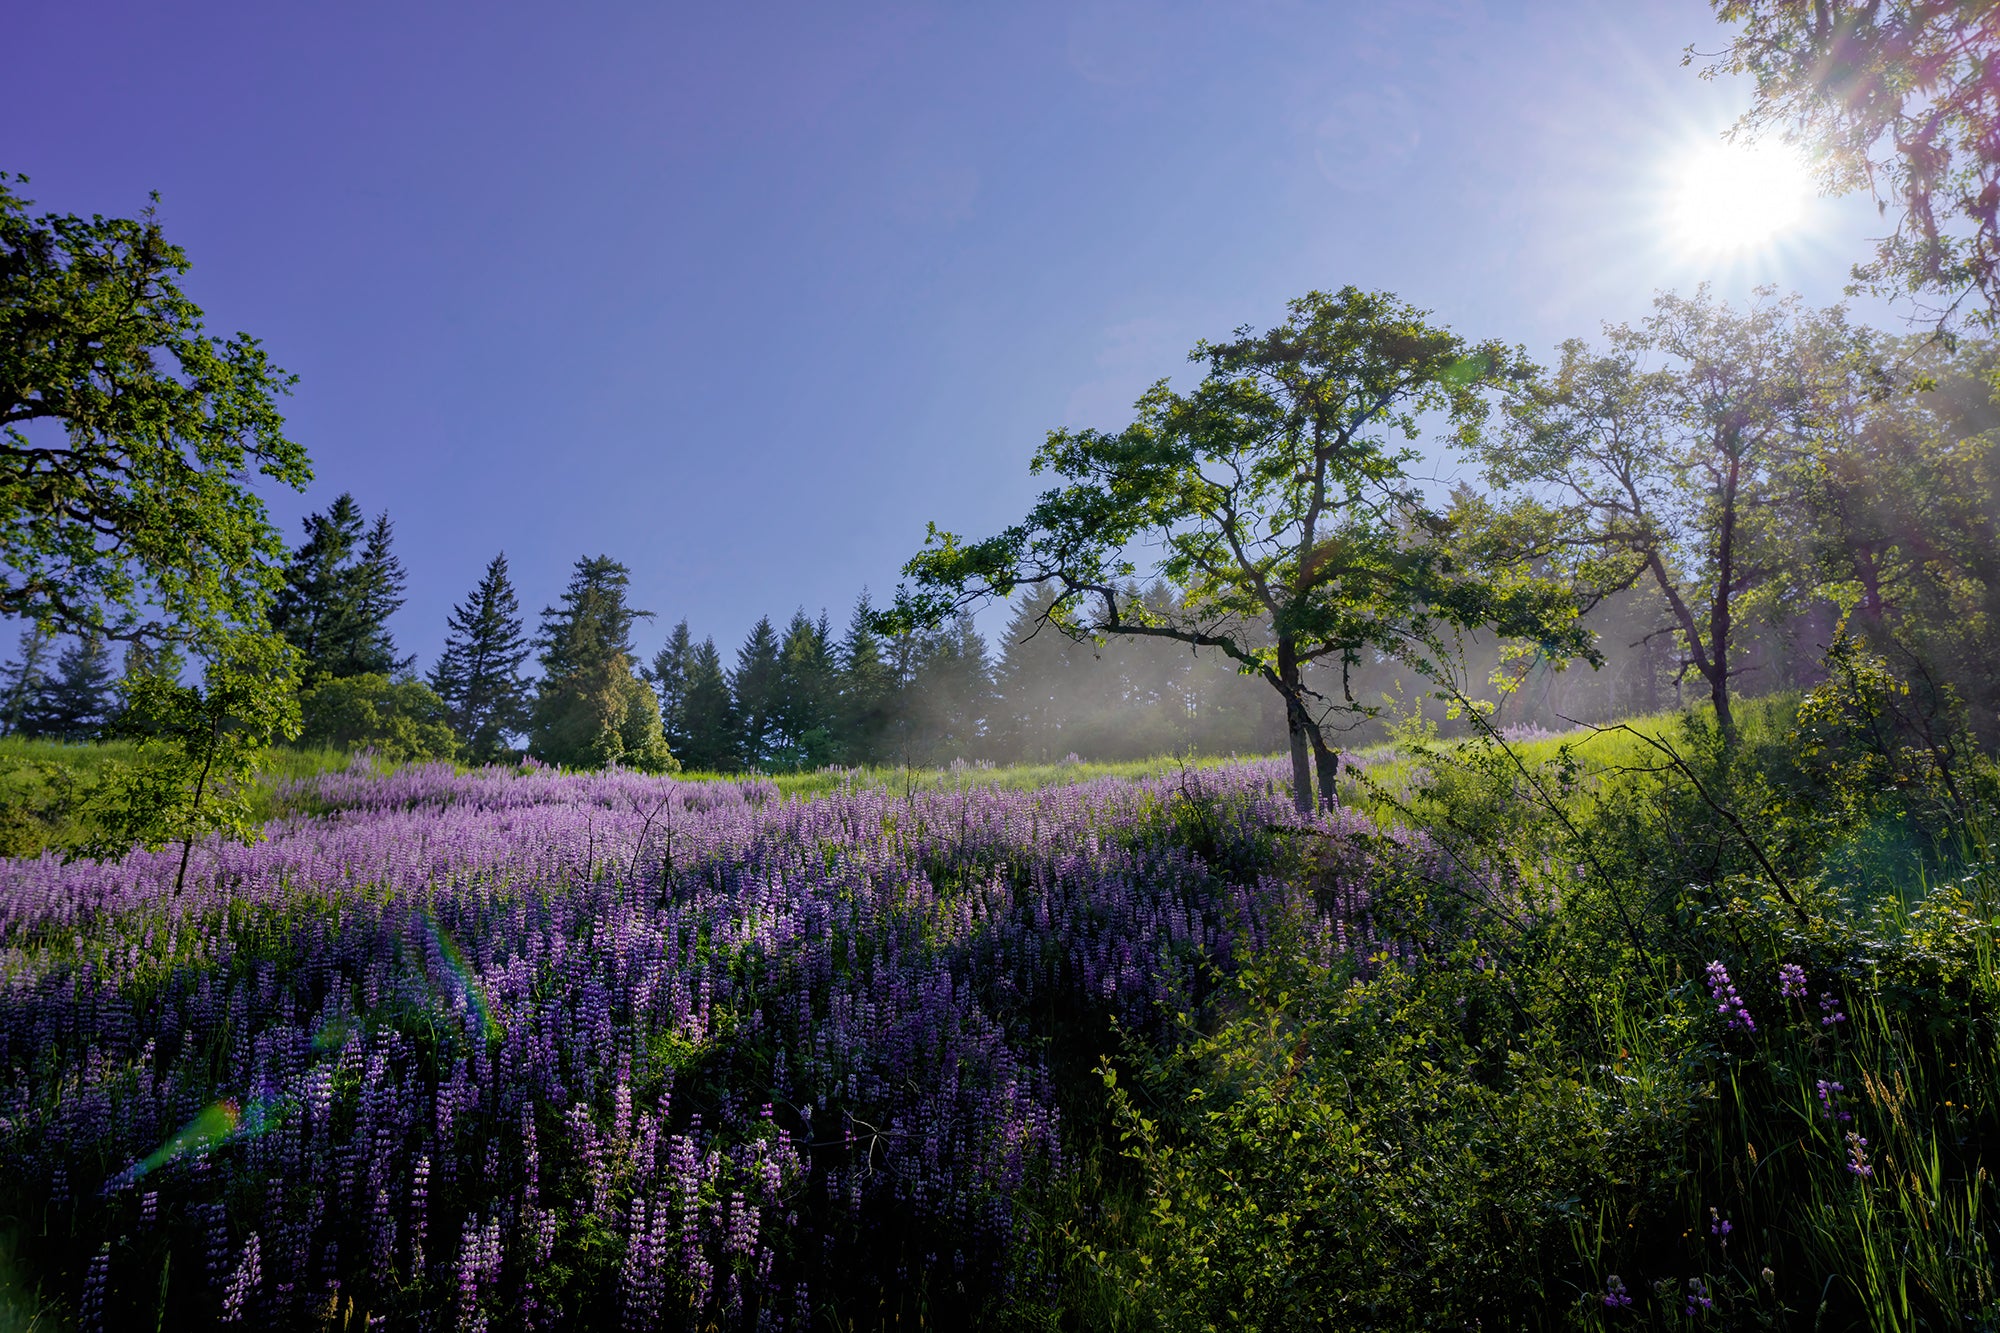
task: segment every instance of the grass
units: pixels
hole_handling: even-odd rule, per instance
[[[133,760],[139,747],[130,741],[72,743],[0,736],[0,856],[25,857],[65,845],[82,832],[81,808],[90,791],[113,765]],[[276,783],[344,767],[351,761],[346,753],[334,750],[275,747],[267,751],[259,768],[264,781],[254,799],[261,803],[260,814],[268,817],[271,790]]]

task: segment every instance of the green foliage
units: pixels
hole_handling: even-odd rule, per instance
[[[1197,389],[1182,394],[1160,380],[1137,402],[1137,421],[1120,433],[1053,431],[1032,464],[1067,483],[1042,495],[1024,522],[970,545],[936,529],[905,571],[915,585],[898,596],[899,623],[936,623],[967,602],[1040,583],[1054,591],[1045,622],[1074,637],[1155,636],[1215,651],[1273,687],[1285,701],[1293,754],[1295,799],[1302,812],[1312,804],[1307,745],[1318,759],[1323,799],[1331,800],[1335,758],[1326,736],[1329,718],[1367,706],[1313,687],[1303,673],[1314,662],[1344,668],[1378,654],[1427,671],[1445,652],[1443,637],[1479,625],[1539,643],[1554,657],[1587,652],[1568,595],[1529,567],[1531,553],[1463,537],[1403,471],[1415,453],[1390,441],[1417,439],[1426,421],[1437,421],[1464,448],[1478,440],[1493,391],[1523,383],[1533,371],[1520,352],[1497,343],[1469,344],[1393,297],[1349,288],[1293,300],[1286,323],[1259,335],[1244,327],[1223,344],[1200,343],[1189,356],[1208,371]],[[1154,572],[1182,593],[1165,604],[1129,596],[1133,547],[1144,542],[1162,550]]]
[[[297,737],[300,723],[295,659],[289,645],[273,636],[242,635],[206,664],[204,683],[193,687],[154,673],[128,679],[121,729],[139,742],[134,758],[106,775],[92,792],[89,813],[92,833],[76,851],[101,858],[117,858],[136,845],[156,849],[176,840],[182,844],[182,875],[195,840],[213,833],[249,843],[262,833],[253,783],[266,746]]]
[[[839,761],[850,764],[880,762],[888,757],[887,738],[897,680],[884,658],[881,640],[875,629],[875,614],[865,594],[858,599],[838,650],[840,678],[834,712],[840,744]]]
[[[496,763],[509,751],[511,738],[527,724],[529,689],[518,673],[529,652],[504,553],[494,556],[473,594],[450,613],[446,646],[429,676],[430,686],[447,706],[450,725],[462,740],[467,757],[475,763]]]
[[[1510,429],[1480,442],[1479,452],[1492,484],[1550,496],[1555,507],[1541,522],[1610,586],[1623,587],[1644,578],[1665,598],[1685,661],[1709,687],[1709,700],[1725,733],[1733,727],[1732,696],[1741,675],[1745,619],[1762,601],[1783,603],[1801,580],[1783,578],[1803,547],[1804,484],[1800,465],[1841,408],[1877,389],[1870,339],[1847,326],[1842,311],[1809,312],[1796,297],[1778,301],[1769,288],[1743,313],[1714,300],[1704,286],[1691,299],[1662,293],[1642,325],[1608,327],[1603,351],[1574,338],[1563,345],[1561,363],[1545,380],[1527,385],[1510,402]]]
[[[453,759],[461,747],[453,730],[447,705],[428,685],[417,681],[396,681],[382,674],[364,674],[324,680],[305,689],[300,696],[301,720],[300,742],[309,747],[345,750],[372,749],[392,763]]]
[[[311,514],[305,522],[307,540],[292,557],[272,609],[272,624],[301,655],[303,677],[309,685],[327,679],[366,674],[394,675],[409,669],[410,659],[398,659],[386,620],[402,604],[405,575],[391,548],[394,531],[385,511],[364,532],[362,512],[350,493],[342,493],[324,513]]]
[[[1799,4],[1775,0],[1712,0],[1721,21],[1739,25],[1727,49],[1702,70],[1703,77],[1750,74],[1757,97],[1737,126],[1742,134],[1774,129],[1810,149],[1826,183],[1835,190],[1867,189],[1885,215],[1894,208],[1895,230],[1877,241],[1874,260],[1855,267],[1855,278],[1875,291],[1937,302],[1928,312],[1947,325],[1955,323],[1967,298],[1982,298],[1987,308],[1968,317],[1990,325],[2000,301],[2000,150],[1991,129],[2000,119],[2000,84],[1993,76],[1997,21],[1990,5],[1908,0]]]
[[[793,769],[822,767],[836,757],[834,708],[839,684],[830,628],[823,614],[817,621],[809,619],[801,608],[788,624],[779,651],[776,697],[779,749],[774,757],[777,767]]]
[[[2000,1208],[1989,1183],[2000,1147],[2000,879],[1994,854],[2000,771],[1963,748],[1945,766],[1922,744],[1878,721],[1908,691],[1878,660],[1836,652],[1829,684],[1804,701],[1768,700],[1743,709],[1733,741],[1702,715],[1509,747],[1496,734],[1449,744],[1412,731],[1407,762],[1358,779],[1443,853],[1434,866],[1374,881],[1368,914],[1387,946],[1370,958],[1324,954],[1307,925],[1269,940],[1228,1003],[1186,1017],[1178,1044],[1128,1050],[1104,1072],[1132,1185],[1112,1184],[1116,1206],[1069,1214],[1064,1294],[1093,1326],[1176,1329],[1520,1326],[1987,1327],[2000,1289]],[[1311,879],[1313,864],[1292,855],[1273,873]]]
[[[204,334],[201,311],[177,286],[188,258],[166,239],[150,207],[135,220],[52,214],[30,217],[27,203],[0,178],[0,441],[0,614],[84,632],[99,629],[120,638],[210,639],[228,626],[254,619],[285,550],[248,481],[253,471],[299,489],[311,476],[305,452],[287,437],[275,401],[292,382],[246,334],[220,340]]]
[[[686,740],[686,761],[689,766],[722,771],[735,771],[740,765],[733,701],[721,658],[711,638],[691,648],[687,666],[682,724]]]
[[[1801,541],[1821,594],[1842,607],[1851,633],[1875,653],[1895,662],[1914,690],[1909,707],[1930,715],[1966,709],[1971,730],[1989,747],[2000,743],[2000,676],[1991,666],[2000,656],[2000,403],[1994,399],[2000,354],[1992,343],[1911,339],[1886,343],[1899,365],[1897,391],[1854,406],[1837,430],[1821,433],[1801,472],[1811,522]]]
[[[613,764],[650,771],[672,771],[680,766],[664,739],[658,702],[650,687],[634,674],[630,632],[635,621],[652,613],[633,610],[624,600],[630,570],[603,556],[579,559],[561,607],[545,608],[539,645],[544,676],[532,713],[531,754],[546,762],[577,767],[601,767]]]
[[[768,617],[760,617],[738,651],[736,666],[728,677],[736,725],[735,751],[743,763],[755,769],[770,766],[779,742],[779,707],[780,646],[777,634]]]

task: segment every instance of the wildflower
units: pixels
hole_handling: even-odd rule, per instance
[[[1840,1010],[1838,1001],[1830,991],[1822,994],[1819,1004],[1822,1014],[1821,1027],[1830,1027],[1847,1021],[1847,1015]]]
[[[1601,1302],[1605,1307],[1614,1309],[1630,1306],[1633,1302],[1626,1286],[1618,1275],[1612,1274],[1607,1277],[1606,1290]]]
[[[1816,1086],[1822,1116],[1830,1122],[1836,1124],[1850,1122],[1852,1118],[1850,1113],[1840,1108],[1839,1103],[1840,1095],[1845,1091],[1843,1083],[1818,1080]]]
[[[261,1282],[261,1249],[259,1233],[253,1231],[249,1237],[240,1263],[230,1278],[225,1291],[221,1323],[237,1323],[243,1320],[247,1302]]]
[[[1850,1173],[1861,1179],[1872,1178],[1873,1170],[1867,1159],[1866,1152],[1868,1141],[1855,1132],[1849,1131],[1846,1136],[1848,1147],[1848,1157],[1847,1168]]]
[[[1713,1303],[1705,1282],[1698,1278],[1689,1278],[1687,1285],[1687,1296],[1685,1312],[1688,1316],[1693,1316],[1713,1309]]]
[[[1716,1002],[1716,1012],[1726,1020],[1726,1027],[1755,1033],[1755,1023],[1740,997],[1724,965],[1719,961],[1712,961],[1706,968],[1708,986],[1712,997]]]
[[[1719,1239],[1722,1248],[1726,1250],[1729,1236],[1733,1228],[1730,1220],[1720,1216],[1718,1209],[1712,1207],[1709,1209],[1711,1216],[1711,1234]]]
[[[1782,964],[1779,970],[1780,994],[1782,998],[1804,998],[1807,993],[1805,973],[1801,966],[1791,963]]]

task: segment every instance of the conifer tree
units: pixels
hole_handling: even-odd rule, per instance
[[[838,651],[837,695],[833,711],[838,757],[844,762],[855,764],[879,762],[886,757],[884,748],[897,684],[884,657],[882,642],[874,627],[876,617],[865,591],[857,601]]]
[[[48,686],[49,656],[54,640],[53,632],[41,624],[30,624],[22,633],[17,658],[0,667],[0,734],[22,734],[31,728],[43,694]]]
[[[761,617],[739,651],[737,664],[729,679],[737,727],[737,750],[743,762],[754,770],[772,766],[778,748],[779,670],[780,641],[768,617]]]
[[[530,652],[504,552],[495,556],[472,594],[450,612],[446,645],[428,678],[431,687],[447,706],[450,725],[461,740],[467,757],[477,763],[495,763],[507,753],[512,740],[527,724],[529,691],[519,672]]]
[[[58,656],[55,675],[46,688],[33,723],[33,733],[75,743],[96,737],[112,717],[113,670],[106,641],[101,634],[85,634],[74,639]]]
[[[353,575],[353,595],[358,614],[359,630],[351,658],[335,675],[380,674],[396,677],[408,675],[414,664],[414,656],[397,657],[387,620],[404,605],[408,578],[400,559],[393,553],[393,526],[385,510],[378,514],[365,539],[362,555]]]
[[[711,637],[690,649],[687,666],[683,710],[687,749],[683,759],[690,768],[726,772],[740,766],[736,747],[737,732],[730,689],[718,651]]]
[[[654,771],[669,771],[679,766],[662,734],[658,703],[651,689],[634,674],[631,630],[636,621],[652,614],[630,608],[625,598],[630,576],[627,567],[605,556],[579,558],[561,606],[545,608],[538,646],[544,674],[532,714],[531,752],[544,761],[578,767],[600,767],[613,764]]]
[[[363,516],[351,493],[342,493],[324,513],[311,514],[304,522],[306,540],[293,555],[286,568],[284,582],[275,599],[271,615],[272,626],[300,653],[303,675],[308,681],[332,674],[324,667],[353,636],[354,607],[349,596],[350,570],[362,532]]]
[[[413,659],[397,657],[387,620],[402,604],[407,576],[392,549],[393,527],[384,511],[365,532],[362,512],[351,494],[342,493],[324,513],[311,515],[305,522],[307,540],[293,556],[272,610],[272,625],[301,653],[305,683],[362,674],[393,675],[408,671]]]
[[[780,647],[775,707],[780,765],[793,769],[819,768],[834,758],[834,707],[838,678],[828,623],[823,611],[817,622],[808,618],[801,607],[789,623]]]
[[[649,677],[659,701],[664,735],[675,754],[685,756],[689,743],[687,704],[688,675],[695,648],[687,621],[683,618],[675,626],[666,644],[655,657]]]

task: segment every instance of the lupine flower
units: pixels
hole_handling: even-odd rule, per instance
[[[1716,1005],[1716,1012],[1725,1019],[1727,1029],[1755,1032],[1755,1023],[1734,986],[1724,965],[1719,961],[1712,961],[1706,968],[1708,986]]]
[[[1690,1278],[1687,1284],[1687,1295],[1684,1313],[1690,1317],[1713,1310],[1713,1302],[1704,1279]]]
[[[325,775],[288,794],[328,817],[276,822],[260,845],[197,845],[184,893],[172,892],[179,854],[136,851],[115,864],[0,861],[0,946],[11,968],[0,1018],[0,1087],[33,1085],[36,1096],[0,1119],[0,1173],[66,1203],[77,1181],[169,1149],[139,1201],[140,1218],[189,1217],[206,1235],[211,1291],[235,1321],[292,1321],[309,1293],[439,1283],[446,1321],[473,1330],[500,1307],[545,1328],[555,1311],[536,1281],[558,1258],[560,1211],[598,1209],[612,1238],[611,1290],[593,1293],[640,1318],[669,1279],[688,1323],[801,1324],[855,1279],[857,1248],[886,1227],[917,1227],[907,1281],[1000,1281],[1023,1188],[1069,1169],[1051,1076],[1024,1015],[1059,1010],[1157,1037],[1280,921],[1305,921],[1321,961],[1415,956],[1370,917],[1372,878],[1382,869],[1442,878],[1461,873],[1417,834],[1377,832],[1351,810],[1324,817],[1327,833],[1351,840],[1325,915],[1301,886],[1221,872],[1152,821],[1184,781],[1088,783],[1021,793],[975,787],[903,797],[853,786],[814,802],[781,800],[768,780],[699,784],[633,774],[470,773],[434,767]],[[1256,842],[1290,816],[1282,765],[1249,764],[1186,779],[1193,795],[1213,802],[1218,836]],[[771,1053],[752,1086],[723,1082],[697,1099],[647,1091],[665,1049],[727,1055],[737,1041]],[[246,1108],[225,1152],[173,1152],[172,1127],[224,1105]],[[152,998],[136,1013],[128,997],[139,974]]]
[[[1792,963],[1781,964],[1779,971],[1780,985],[1780,994],[1782,998],[1804,998],[1807,993],[1806,977],[1802,966]]]
[[[247,1240],[240,1263],[232,1274],[225,1291],[221,1320],[225,1323],[234,1323],[243,1321],[247,1305],[262,1281],[260,1236],[253,1231]]]
[[[1872,1178],[1873,1170],[1867,1159],[1868,1141],[1852,1130],[1846,1136],[1848,1151],[1847,1170],[1855,1176],[1864,1179]]]
[[[1633,1304],[1633,1299],[1619,1275],[1613,1274],[1608,1276],[1602,1302],[1605,1307],[1613,1309],[1627,1307]]]
[[[1843,1083],[1817,1080],[1816,1089],[1821,1108],[1821,1115],[1831,1123],[1843,1123],[1851,1121],[1852,1115],[1840,1107],[1839,1100],[1845,1089]]]
[[[110,1242],[104,1242],[90,1261],[79,1306],[79,1327],[86,1330],[102,1330],[104,1326],[104,1308],[110,1258]]]
[[[1726,1250],[1728,1243],[1728,1238],[1733,1228],[1730,1220],[1721,1217],[1717,1208],[1711,1206],[1709,1210],[1711,1215],[1711,1234],[1719,1240],[1722,1249]]]
[[[1847,1021],[1847,1015],[1840,1010],[1839,1002],[1831,992],[1826,992],[1820,998],[1819,1005],[1822,1015],[1820,1022],[1822,1027],[1830,1027]]]

